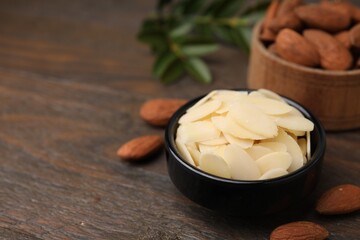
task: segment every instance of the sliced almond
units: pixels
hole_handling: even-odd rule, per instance
[[[195,165],[198,166],[199,164],[200,159],[200,155],[201,155],[199,150],[196,148],[191,146],[187,146],[187,149],[191,156],[193,161],[194,161]]]
[[[288,113],[285,115],[289,116],[293,116],[304,117],[302,113],[297,109],[293,107],[292,106],[292,110]]]
[[[185,144],[178,138],[177,138],[175,142],[179,152],[184,159],[185,161],[194,166],[196,166],[196,165],[192,157]]]
[[[214,125],[211,121],[198,121],[196,122],[188,123],[180,125],[177,132],[178,136],[181,138],[184,143],[197,142],[199,142],[214,139],[219,137],[220,136],[220,132]]]
[[[224,158],[227,162],[229,166],[232,178],[242,180],[255,180],[259,178],[260,176],[260,172],[255,162],[250,156],[250,155],[245,152],[242,148],[238,146],[233,144],[230,144],[225,148],[224,153]]]
[[[235,102],[241,100],[245,95],[245,97],[249,94],[245,91],[241,91],[223,90],[219,90],[217,94],[213,96],[214,99],[219,100],[226,103],[230,103]]]
[[[276,136],[278,131],[276,125],[273,120],[260,110],[250,104],[236,102],[230,106],[229,115],[235,119],[237,123],[238,123],[242,126],[250,131],[262,136],[269,138]]]
[[[213,145],[217,146],[218,145],[227,144],[228,142],[226,138],[222,135],[217,138],[212,139],[204,141],[199,142],[200,144],[209,145]]]
[[[256,97],[252,96],[253,97],[248,97],[249,102],[255,105],[265,113],[267,114],[274,115],[279,115],[289,113],[293,108],[287,104],[279,101],[267,98],[260,97]]]
[[[259,158],[272,152],[273,151],[269,148],[262,146],[257,145],[253,145],[253,146],[245,150],[254,160],[257,160]]]
[[[251,97],[265,98],[267,97],[258,91],[253,91],[249,93],[248,96]]]
[[[220,145],[215,149],[214,154],[215,154],[223,158],[224,160],[224,152],[227,145]]]
[[[227,145],[223,144],[225,145],[212,146],[208,145],[198,144],[199,148],[199,152],[202,153],[208,153],[215,154],[219,156],[223,157],[224,153],[224,147]]]
[[[282,176],[288,174],[288,173],[285,169],[281,168],[273,168],[275,169],[271,169],[263,174],[259,179],[260,180],[262,180],[274,178]]]
[[[287,170],[291,164],[292,160],[292,158],[290,154],[286,152],[272,152],[256,160],[256,163],[260,170],[262,174],[272,169],[281,168],[285,170]]]
[[[202,98],[197,102],[190,108],[189,107],[188,111],[191,111],[196,108],[202,105],[215,95],[219,92],[216,90],[214,90],[212,91]]]
[[[219,146],[213,145],[207,145],[199,143],[198,144],[198,148],[201,154],[202,153],[214,153]]]
[[[286,152],[287,150],[287,148],[285,144],[278,142],[261,142],[257,144],[256,145],[256,146],[260,146],[268,148],[275,152]]]
[[[307,148],[307,143],[305,138],[299,138],[297,141],[303,155],[306,156]]]
[[[276,120],[276,124],[281,127],[291,130],[298,131],[312,131],[314,128],[314,123],[309,120],[303,117],[283,115]]]
[[[305,164],[310,157],[310,131],[314,128],[313,123],[306,119],[301,112],[294,107],[287,104],[285,100],[276,93],[263,89],[249,93],[245,91],[241,92],[228,90],[217,90],[213,91],[200,100],[182,116],[179,122],[180,125],[177,130],[176,141],[180,153],[190,164],[200,167],[201,158],[204,158],[202,170],[211,169],[211,173],[220,176],[226,176],[226,171],[221,161],[225,161],[229,169],[230,178],[242,180],[253,180],[277,177],[296,170]],[[216,172],[215,168],[219,164],[221,172]]]
[[[236,144],[243,148],[244,149],[250,148],[253,145],[254,141],[255,140],[248,139],[244,139],[236,137],[230,134],[224,134],[224,136],[228,142],[232,144]]]
[[[299,131],[295,130],[285,129],[285,131],[289,133],[296,138],[299,137],[304,136],[306,133],[306,131]]]
[[[288,153],[292,156],[292,162],[288,170],[290,172],[292,172],[298,169],[303,166],[303,156],[300,148],[296,141],[289,135],[284,131],[280,129],[278,135],[274,140],[278,141],[286,145]]]
[[[306,155],[308,160],[312,159],[311,158],[311,139],[309,130],[306,134],[307,146],[307,153]]]
[[[221,106],[214,112],[217,114],[222,115],[227,113],[229,109],[230,104],[226,103],[227,102],[222,102]]]
[[[272,91],[265,89],[258,89],[257,91],[266,97],[270,99],[276,100],[281,102],[285,102],[285,100],[279,95]]]
[[[220,116],[216,117],[212,117],[211,120],[216,127],[221,131],[226,134],[230,134],[239,138],[255,140],[265,139],[266,137],[260,135],[252,132],[243,127],[236,122],[232,117],[228,116],[224,117]]]
[[[205,154],[201,154],[200,158],[199,167],[202,170],[208,173],[221,177],[226,178],[231,178],[230,171],[228,164],[220,157],[216,155],[208,153],[203,153]]]
[[[221,102],[217,100],[210,100],[205,103],[191,110],[187,111],[187,113],[180,118],[179,121],[180,124],[188,123],[196,121],[206,117],[207,116],[211,115],[214,112],[221,106]]]

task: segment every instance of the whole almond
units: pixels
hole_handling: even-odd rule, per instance
[[[360,48],[360,23],[351,28],[349,35],[350,35],[350,39],[351,45],[357,48]]]
[[[360,187],[350,184],[343,184],[345,185],[340,185],[332,188],[325,192],[320,198],[317,203],[316,207],[316,211],[320,213],[320,214],[329,215],[341,214],[350,213],[355,211],[360,210]]]
[[[279,56],[284,59],[290,62],[296,63],[305,66],[316,66],[320,63],[320,59],[317,51],[315,47],[311,43],[298,33],[290,29],[283,29],[278,33],[276,40],[276,51]]]
[[[304,37],[308,40],[315,46],[318,51],[320,55],[320,61],[321,65],[324,69],[331,70],[346,70],[350,68],[353,62],[352,56],[348,49],[347,49],[337,40],[331,35],[323,31],[319,30],[312,29],[308,29],[303,32]]]
[[[275,18],[277,11],[280,5],[280,0],[272,0],[270,4],[266,11],[262,25],[262,27],[260,35],[260,40],[265,41],[274,41],[276,36],[276,34],[269,28],[269,24],[271,21],[271,20]]]
[[[277,32],[276,33],[285,28],[293,29],[294,30],[298,30],[301,28],[302,24],[300,20],[294,12],[288,12],[290,13],[280,16],[278,16],[269,23],[269,27],[273,32]]]
[[[329,234],[329,232],[323,227],[319,225],[312,222],[306,221],[297,221],[299,222],[294,222],[282,225],[273,230],[270,236],[270,240],[310,240],[308,239],[315,240],[322,240],[328,238]]]
[[[349,31],[343,31],[341,32],[340,32],[333,36],[345,47],[345,48],[350,49],[351,46],[350,35]]]
[[[360,8],[357,7],[353,5],[353,7],[351,9],[351,16],[354,21],[358,23],[360,22]]]
[[[271,19],[269,23],[269,28],[274,32],[278,33],[281,29],[288,28],[295,30],[299,30],[301,28],[302,24],[300,20],[294,12],[294,9],[299,6],[303,4],[303,0],[286,0],[282,1],[279,7],[276,15],[275,18]]]
[[[331,9],[331,10],[340,12],[343,14],[349,14],[351,11],[352,6],[348,2],[342,1],[321,1],[320,4],[321,7],[324,8]]]
[[[161,136],[155,135],[145,135],[147,136],[143,136],[135,138],[129,141],[124,144],[118,149],[117,154],[122,160],[127,161],[134,161],[141,160],[148,157],[156,152],[162,148],[163,144],[163,140]]]
[[[162,127],[166,126],[169,120],[176,110],[177,110],[187,102],[186,100],[182,99],[154,99],[152,100],[147,101],[141,106],[140,111],[140,115],[143,120],[152,125]]]
[[[337,32],[345,29],[351,24],[351,19],[349,15],[345,14],[340,11],[336,11],[332,9],[321,7],[321,5],[310,4],[302,6],[295,9],[295,12],[300,19],[308,26],[314,28],[320,29],[329,32]]]
[[[320,3],[322,7],[323,7],[336,10],[336,11],[340,11],[350,16],[352,20],[353,20],[356,22],[360,22],[360,9],[355,5],[348,1],[323,1]]]
[[[277,16],[282,16],[288,14],[289,12],[293,12],[295,8],[304,4],[304,1],[302,0],[283,0],[280,6],[279,7],[277,14]]]

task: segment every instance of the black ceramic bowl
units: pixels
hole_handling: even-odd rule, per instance
[[[235,180],[218,177],[203,171],[187,163],[180,155],[175,144],[175,137],[176,131],[179,125],[178,120],[186,111],[190,107],[204,96],[201,96],[190,101],[178,110],[172,117],[166,129],[165,136],[166,151],[168,171],[170,177],[175,186],[187,197],[193,201],[207,208],[220,212],[233,215],[245,215],[243,216],[270,214],[302,207],[308,202],[319,180],[326,146],[326,141],[324,128],[315,116],[299,104],[289,99],[284,97],[287,103],[295,107],[314,123],[314,129],[311,133],[311,148],[312,156],[308,163],[299,169],[291,173],[284,176],[267,180],[259,180],[249,181]],[[251,91],[249,90],[240,90],[243,91]]]

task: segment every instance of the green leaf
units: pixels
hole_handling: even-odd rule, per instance
[[[208,68],[204,62],[199,58],[193,57],[195,58],[190,58],[186,61],[184,63],[185,69],[194,79],[204,83],[209,83],[212,81],[212,77],[210,72]]]
[[[159,56],[158,57],[153,66],[153,75],[159,78],[162,78],[163,75],[177,58],[172,52],[167,51],[165,52]]]
[[[248,4],[247,7],[242,10],[241,15],[247,15],[251,13],[262,11],[265,11],[270,3],[272,1],[270,0],[259,0],[255,1],[252,1],[252,4]]]
[[[218,38],[222,41],[226,42],[227,43],[233,43],[233,41],[232,37],[230,33],[230,28],[227,26],[213,26],[212,28],[217,38]]]
[[[252,28],[250,27],[240,27],[242,28],[238,28],[238,30],[242,36],[247,46],[247,49],[250,49],[252,36]]]
[[[172,0],[158,0],[157,5],[157,9],[158,11],[162,11],[165,6],[172,2]]]
[[[250,13],[241,17],[241,21],[242,20],[248,24],[246,25],[253,25],[258,21],[264,17],[266,11],[264,10],[258,10],[260,11]]]
[[[200,24],[202,25],[197,25],[196,27],[196,31],[200,36],[205,38],[212,39],[213,37],[212,29],[211,28],[212,26],[208,24]]]
[[[166,40],[162,34],[156,33],[139,33],[137,37],[138,39],[139,40],[145,43],[152,45],[162,44],[166,42]]]
[[[171,11],[171,15],[172,14],[176,16],[181,17],[185,14],[184,13],[186,6],[187,0],[183,1],[177,1],[175,5],[173,7]]]
[[[243,34],[240,30],[235,28],[230,30],[229,33],[231,36],[233,43],[237,45],[239,47],[245,49],[248,53],[249,51],[249,46],[247,40]]]
[[[204,7],[204,2],[205,4],[207,0],[187,0],[186,3],[184,10],[184,14],[187,15],[189,15],[194,14],[198,12]]]
[[[235,15],[239,10],[244,3],[244,1],[242,0],[222,0],[221,3],[222,3],[220,7],[215,11],[214,16],[219,17],[230,17]]]
[[[214,44],[216,43],[212,37],[202,36],[197,35],[195,36],[189,36],[183,41],[183,45],[189,45],[210,44]]]
[[[145,19],[137,36],[139,40],[146,43],[155,53],[157,57],[153,67],[153,75],[160,79],[164,83],[169,83],[174,81],[186,72],[194,79],[204,83],[208,83],[212,81],[211,73],[205,63],[200,57],[218,50],[219,46],[216,42],[233,44],[242,49],[248,50],[251,39],[251,28],[259,19],[263,17],[265,11],[271,0],[255,0],[251,1],[239,0],[157,0],[157,13],[151,17]]]
[[[204,8],[203,15],[205,15],[214,16],[216,12],[221,6],[221,0],[213,0],[210,4],[209,3],[205,9]]]
[[[180,37],[187,34],[191,31],[193,27],[193,23],[188,21],[179,26],[171,31],[169,35],[170,35],[171,38],[175,38]]]
[[[208,15],[213,16],[219,18],[224,18],[233,16],[238,12],[245,1],[243,0],[213,0],[207,7],[203,13],[203,15]]]
[[[179,60],[174,61],[171,65],[167,70],[161,77],[160,79],[162,83],[167,84],[171,83],[180,78],[184,73],[184,69],[181,61]]]
[[[161,27],[161,22],[157,19],[146,18],[142,23],[142,26],[140,32],[158,32],[162,30]]]
[[[154,52],[158,53],[162,52],[167,49],[168,49],[168,45],[166,39],[166,38],[163,34],[155,33],[141,33],[137,36],[139,40],[150,45]]]
[[[201,45],[187,45],[182,47],[182,49],[181,49],[183,54],[189,57],[200,56],[201,56],[212,53],[218,50],[219,48],[220,47],[216,44],[205,44]]]

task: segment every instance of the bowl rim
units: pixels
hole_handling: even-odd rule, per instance
[[[326,136],[324,128],[319,119],[314,116],[310,111],[297,102],[289,98],[280,95],[287,103],[300,111],[303,115],[314,123],[314,129],[317,129],[319,140],[311,157],[305,165],[295,171],[279,177],[261,180],[240,180],[225,178],[213,175],[202,170],[192,165],[183,159],[176,148],[175,139],[176,130],[178,126],[178,120],[186,111],[189,108],[202,98],[208,94],[204,94],[190,100],[176,111],[172,116],[167,125],[165,131],[165,148],[180,164],[190,171],[206,179],[213,181],[231,184],[244,184],[249,185],[268,184],[279,183],[295,179],[306,172],[319,162],[324,157],[326,146]],[[223,90],[246,91],[248,92],[256,91],[256,89],[239,88],[241,89],[220,89]]]
[[[261,52],[263,54],[267,57],[286,66],[290,68],[302,70],[303,71],[309,73],[321,75],[336,76],[342,76],[346,75],[349,76],[353,75],[358,76],[360,73],[360,69],[338,70],[328,70],[303,66],[299,64],[293,63],[285,60],[269,52],[262,42],[260,40],[258,36],[259,36],[260,31],[262,23],[262,21],[259,21],[255,26],[253,32],[253,36],[252,43],[257,45],[258,48]],[[349,81],[353,81],[350,79],[344,79],[342,80]]]

